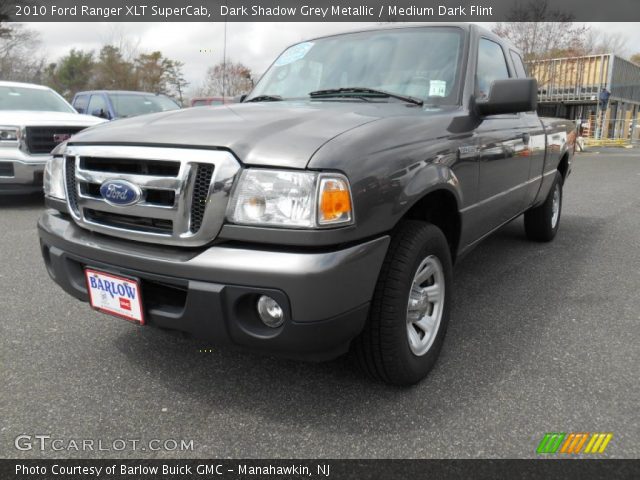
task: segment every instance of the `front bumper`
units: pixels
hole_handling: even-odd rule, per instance
[[[43,184],[43,174],[46,163],[52,157],[49,155],[29,155],[16,148],[5,148],[0,149],[0,194],[21,194],[38,192],[42,192]]]
[[[41,218],[38,225],[44,259],[50,276],[68,293],[83,301],[89,301],[83,271],[87,266],[113,273],[140,278],[146,320],[147,324],[186,332],[215,344],[230,344],[288,357],[321,360],[333,358],[345,352],[350,342],[363,328],[379,272],[389,244],[389,237],[385,236],[356,245],[329,251],[315,251],[258,247],[218,245],[199,250],[170,248],[120,240],[87,231],[77,226],[68,217],[48,209]],[[256,300],[262,294],[268,294],[284,306],[285,322],[280,328],[272,329],[262,324],[255,311]]]

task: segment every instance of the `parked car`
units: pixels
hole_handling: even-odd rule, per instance
[[[59,95],[48,87],[24,83],[0,81],[0,194],[23,194],[43,191],[43,172],[47,161],[51,158],[50,152],[54,147],[74,134],[89,126],[104,122],[104,120],[79,114]]]
[[[229,103],[233,103],[232,99],[216,96],[218,97],[196,97],[191,100],[190,105],[191,107],[206,106],[216,106],[223,105]]]
[[[177,110],[182,107],[167,95],[133,91],[120,91],[96,90],[96,91],[77,92],[72,101],[72,105],[80,112],[109,120],[136,116],[144,114]]]
[[[99,310],[140,324],[184,331],[212,341],[290,357],[325,361],[352,349],[365,370],[377,379],[402,386],[420,381],[432,367],[442,346],[453,303],[453,264],[487,236],[523,213],[526,236],[535,241],[551,241],[560,225],[563,187],[571,170],[573,122],[556,119],[539,119],[536,113],[536,81],[526,76],[520,53],[512,44],[475,25],[441,24],[376,29],[319,38],[292,46],[279,56],[244,102],[221,109],[192,109],[125,120],[80,134],[56,149],[47,195],[48,210],[38,222],[45,264],[53,280],[69,293]]]

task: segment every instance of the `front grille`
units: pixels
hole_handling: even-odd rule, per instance
[[[195,181],[191,211],[191,220],[190,231],[193,233],[197,233],[201,226],[204,215],[209,189],[215,166],[206,164],[199,164],[197,168],[197,172]]]
[[[44,126],[40,127],[26,127],[26,145],[29,152],[33,154],[48,154],[68,135],[72,135],[82,130],[87,127],[51,127]]]
[[[68,202],[70,207],[73,212],[77,214],[78,210],[78,196],[76,179],[75,174],[75,157],[65,157],[65,177],[67,190]]]
[[[158,219],[99,211],[91,209],[85,209],[84,214],[87,219],[103,225],[124,229],[161,234],[171,234],[173,226],[172,220]]]
[[[66,176],[69,206],[75,220],[81,226],[94,231],[127,239],[182,246],[202,246],[214,240],[222,225],[233,180],[241,165],[226,151],[149,147],[115,146],[68,146],[65,152]],[[106,181],[124,181],[137,187],[135,195],[137,199],[132,205],[123,206],[107,202],[100,192],[101,187]]]
[[[178,175],[180,168],[180,162],[147,161],[143,162],[129,159],[99,158],[91,157],[81,157],[80,169],[116,173],[148,175],[175,177]]]
[[[12,162],[0,162],[0,177],[13,177],[14,175],[14,167]]]

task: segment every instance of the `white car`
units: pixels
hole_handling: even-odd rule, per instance
[[[81,130],[94,125],[105,122],[105,120],[91,116],[79,114],[65,99],[48,87],[31,84],[0,81],[0,195],[10,193],[22,194],[42,191],[43,183],[43,172],[47,161],[51,158],[50,153],[55,146]]]

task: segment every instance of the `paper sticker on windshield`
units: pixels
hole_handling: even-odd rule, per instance
[[[312,42],[306,42],[299,44],[295,45],[286,50],[275,62],[275,66],[283,66],[294,62],[303,58],[309,51],[313,47],[314,43]]]
[[[430,82],[429,97],[446,97],[446,81],[436,80],[431,80]]]

